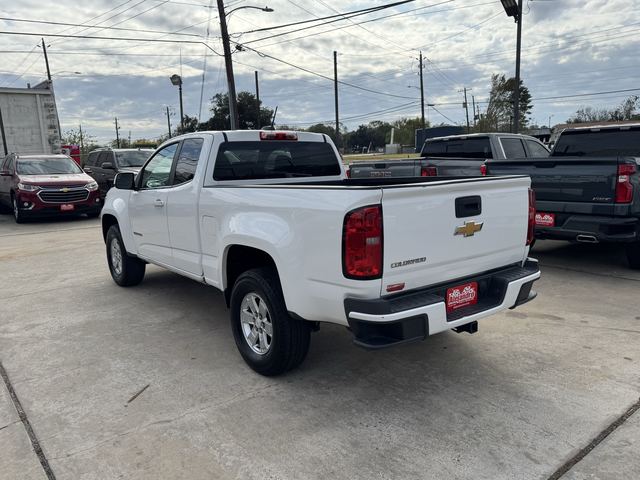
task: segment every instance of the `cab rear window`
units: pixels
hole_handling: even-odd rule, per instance
[[[452,157],[476,159],[481,160],[493,158],[491,148],[489,137],[472,137],[474,138],[454,139],[448,139],[428,141],[423,145],[422,156],[441,157]]]
[[[609,129],[568,131],[561,134],[552,152],[552,156],[583,156],[587,157],[604,156],[627,156],[640,157],[640,128],[634,127],[632,128],[624,128],[617,130]]]
[[[338,160],[334,151],[328,143],[316,142],[281,141],[247,141],[245,142],[226,142],[221,145],[216,159],[213,176],[217,181],[234,180],[334,176],[340,175],[341,171]]]

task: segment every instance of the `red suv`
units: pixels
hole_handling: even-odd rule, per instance
[[[84,213],[90,216],[98,216],[102,206],[97,183],[78,166],[70,157],[63,155],[24,155],[10,154],[4,160],[0,168],[0,203],[12,208],[16,222],[21,223],[26,217],[53,216]]]

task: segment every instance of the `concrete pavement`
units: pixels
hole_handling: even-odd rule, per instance
[[[627,269],[619,249],[539,241],[535,254],[541,261],[544,276],[536,285],[540,297],[524,307],[482,321],[477,335],[444,333],[417,344],[372,353],[354,347],[346,329],[325,325],[313,336],[310,354],[302,368],[276,379],[260,377],[245,366],[234,345],[221,293],[152,266],[140,287],[118,288],[109,277],[98,220],[83,220],[15,226],[9,216],[0,216],[0,356],[57,479],[166,478],[215,479],[398,479],[547,479],[640,398],[640,311],[638,304],[640,273]],[[565,479],[614,478],[617,472],[637,472],[640,464],[636,454],[640,425],[636,413],[565,475]],[[0,479],[44,477],[19,421],[0,431]],[[2,396],[0,423],[15,420]],[[148,385],[134,401],[128,400]]]

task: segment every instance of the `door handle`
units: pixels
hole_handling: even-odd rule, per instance
[[[157,207],[163,207],[165,203],[164,201],[160,199],[156,199],[154,203],[154,206]]]
[[[87,173],[92,173],[92,169],[88,168],[86,168],[83,170]]]

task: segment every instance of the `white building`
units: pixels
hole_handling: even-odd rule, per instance
[[[0,137],[4,137],[8,153],[34,154],[39,153],[60,153],[61,139],[61,134],[54,94],[49,81],[45,81],[31,88],[0,88],[0,112],[4,129],[0,133]],[[0,156],[4,152],[0,150]]]

